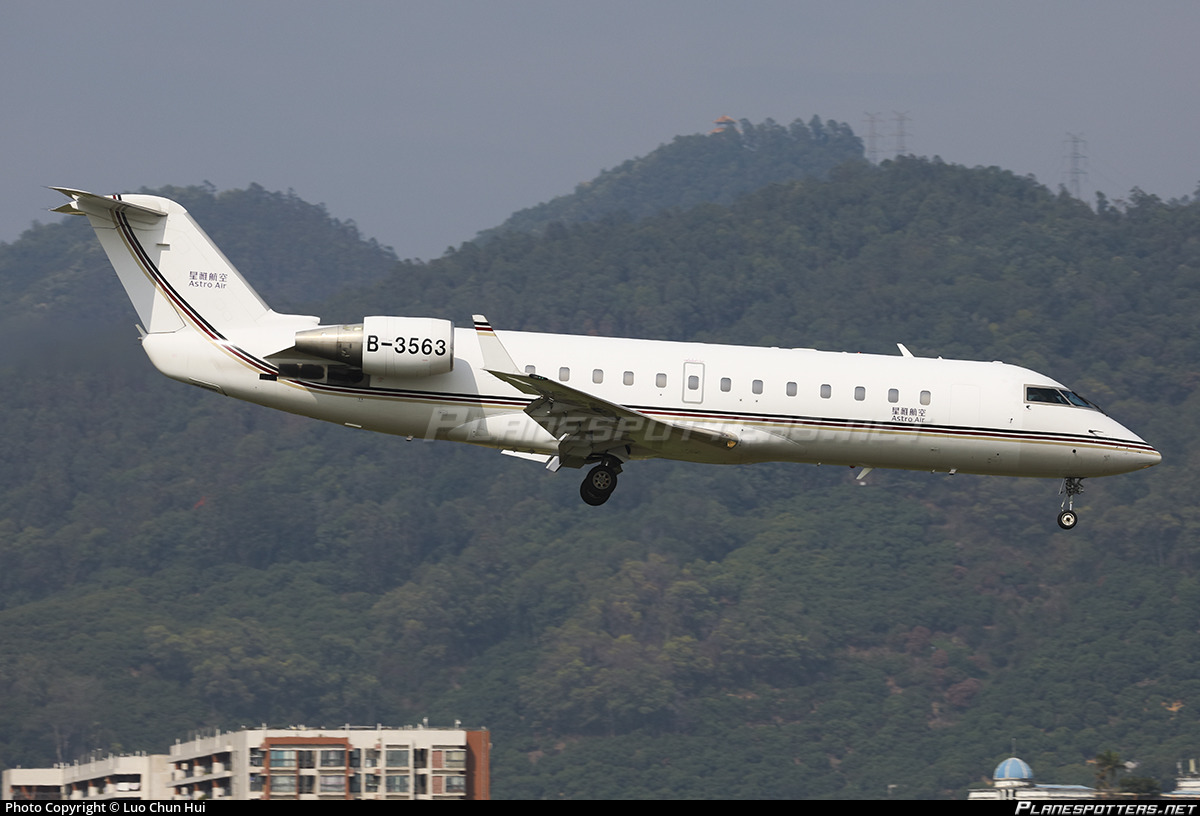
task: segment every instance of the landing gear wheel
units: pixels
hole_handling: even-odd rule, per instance
[[[610,494],[615,489],[617,482],[617,476],[615,472],[603,464],[594,468],[587,474],[586,482],[592,491],[601,494]]]
[[[617,484],[617,474],[615,470],[602,463],[591,470],[586,476],[580,488],[580,493],[584,502],[592,506],[598,506],[603,504],[609,499]]]
[[[1073,508],[1073,498],[1083,492],[1082,477],[1065,477],[1059,495],[1066,495],[1062,505],[1062,510],[1058,517],[1058,525],[1065,530],[1069,530],[1075,527],[1078,521],[1078,517]]]

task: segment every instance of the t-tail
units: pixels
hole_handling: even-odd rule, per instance
[[[277,314],[269,307],[179,203],[152,195],[116,195],[107,197],[69,188],[53,187],[72,200],[54,212],[87,216],[137,313],[145,350],[157,369],[176,379],[227,393],[228,367],[220,363],[234,361],[243,374],[273,376],[277,368],[263,358],[291,345],[296,332],[317,326],[316,317]]]
[[[100,196],[73,189],[54,187],[72,200],[53,211],[87,216],[148,333],[174,332],[186,324],[215,339],[259,323],[271,310],[180,204],[160,197],[146,195]]]

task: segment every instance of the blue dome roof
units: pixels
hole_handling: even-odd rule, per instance
[[[994,781],[1008,780],[1033,781],[1033,772],[1029,765],[1018,757],[1011,757],[1001,762],[997,767],[993,776]]]

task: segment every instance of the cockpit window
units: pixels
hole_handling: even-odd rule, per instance
[[[1070,404],[1064,395],[1058,389],[1042,387],[1035,387],[1029,386],[1026,392],[1026,401],[1031,402],[1061,404]]]
[[[1075,393],[1064,389],[1046,387],[1026,386],[1026,401],[1032,403],[1043,403],[1078,406],[1096,410],[1100,410],[1096,405]]]
[[[1071,391],[1065,391],[1064,394],[1073,405],[1094,409],[1102,412],[1102,410],[1099,406],[1087,399]]]

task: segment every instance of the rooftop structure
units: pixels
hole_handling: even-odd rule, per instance
[[[993,772],[993,787],[969,791],[968,800],[1074,800],[1098,798],[1099,792],[1092,788],[1079,785],[1036,784],[1032,768],[1018,757],[1009,757],[1001,762]]]

